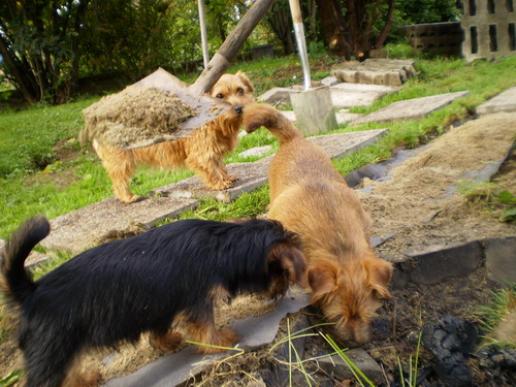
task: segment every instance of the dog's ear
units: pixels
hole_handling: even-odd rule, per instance
[[[366,258],[363,262],[368,275],[370,285],[373,291],[377,297],[383,299],[387,299],[391,297],[391,293],[389,291],[387,287],[392,277],[393,271],[393,267],[391,263],[373,255],[370,257]]]
[[[252,83],[246,74],[240,71],[239,70],[236,74],[236,76],[240,79],[247,89],[248,94],[249,93],[253,93],[254,91],[254,87]]]
[[[337,287],[337,281],[339,269],[332,261],[318,261],[317,264],[312,266],[308,271],[308,281],[312,291],[312,298],[316,300],[331,292],[335,291]]]
[[[279,243],[274,246],[269,253],[268,258],[268,263],[277,262],[283,270],[287,272],[289,277],[289,281],[291,284],[296,283],[300,283],[301,286],[306,286],[306,265],[303,253],[297,248],[284,243]]]

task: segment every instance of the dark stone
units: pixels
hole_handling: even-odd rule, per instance
[[[345,351],[346,354],[366,376],[376,383],[378,384],[384,381],[383,371],[377,362],[364,350],[360,348]],[[333,356],[320,359],[318,362],[321,369],[338,381],[354,378],[353,374],[345,362],[337,355],[333,355]]]
[[[374,319],[371,326],[374,339],[375,340],[385,340],[389,337],[391,333],[390,328],[390,321],[387,319]]]
[[[483,243],[485,248],[486,264],[488,278],[500,284],[510,284],[516,282],[516,237],[508,237],[506,238],[496,238],[485,240]]]
[[[483,255],[482,246],[479,241],[473,241],[465,244],[449,247],[434,248],[429,251],[406,253],[410,257],[405,261],[396,263],[392,283],[393,289],[400,289],[405,287],[409,283],[428,285],[439,283],[447,279],[467,276],[473,272],[483,264]]]
[[[276,387],[283,387],[288,385],[288,367],[277,362],[269,363],[269,367],[261,371],[260,375],[267,386]],[[288,341],[276,348],[274,355],[277,359],[288,362],[289,352],[289,344]],[[309,327],[308,319],[305,315],[301,315],[290,328],[291,333]],[[291,341],[298,354],[300,359],[304,359],[306,338],[302,337]],[[304,376],[295,371],[292,379],[302,377],[301,385],[303,384]],[[294,354],[292,350],[292,356],[295,358],[291,361],[296,361]],[[293,385],[297,385],[294,381],[293,381]]]
[[[434,357],[434,368],[436,372],[445,384],[451,386],[468,386],[472,384],[472,375],[466,363],[466,359],[474,347],[477,339],[477,331],[475,327],[472,323],[447,315],[434,324],[428,324],[424,325],[422,340],[424,347],[432,353]]]

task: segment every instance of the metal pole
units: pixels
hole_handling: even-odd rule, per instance
[[[304,89],[307,90],[311,88],[310,70],[307,51],[305,35],[304,28],[301,11],[299,0],[289,0],[289,3],[293,21],[294,28],[298,50],[300,57],[303,70],[304,84]]]
[[[208,67],[209,59],[208,43],[207,38],[206,15],[206,12],[204,2],[204,0],[198,0],[198,9],[200,26],[201,36],[201,42],[203,57],[204,68],[206,69]]]

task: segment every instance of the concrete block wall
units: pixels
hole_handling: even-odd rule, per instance
[[[462,0],[464,13],[461,22],[464,33],[464,40],[462,48],[463,56],[469,61],[479,58],[485,58],[489,59],[507,55],[512,55],[516,54],[516,0]]]

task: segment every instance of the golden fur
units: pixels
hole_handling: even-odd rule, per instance
[[[94,139],[93,146],[112,182],[114,195],[121,201],[126,203],[135,202],[139,198],[131,192],[130,187],[131,178],[138,164],[144,164],[161,168],[172,168],[185,167],[196,172],[208,187],[215,190],[227,189],[234,183],[235,178],[229,175],[225,167],[223,160],[224,155],[236,148],[238,138],[237,135],[241,125],[241,118],[242,106],[254,101],[252,94],[254,90],[251,83],[245,74],[239,72],[235,74],[224,74],[214,86],[210,92],[211,97],[222,99],[233,106],[231,110],[197,130],[189,137],[173,141],[167,141],[145,147],[132,149],[124,149],[101,144]]]
[[[335,169],[326,153],[320,148],[304,138],[300,132],[279,112],[269,105],[253,104],[247,106],[244,112],[243,124],[247,131],[251,131],[261,126],[267,127],[279,140],[280,147],[271,164],[269,171],[270,197],[271,201],[267,217],[280,221],[288,229],[301,235],[304,253],[308,261],[308,281],[312,291],[312,302],[320,306],[327,319],[336,322],[336,331],[341,339],[363,344],[370,339],[370,323],[381,303],[380,299],[390,297],[387,287],[392,274],[392,264],[376,256],[369,242],[369,219],[356,195],[346,184],[344,179]]]

